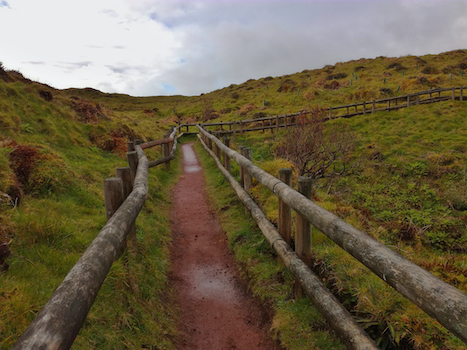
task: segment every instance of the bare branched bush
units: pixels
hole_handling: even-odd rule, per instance
[[[218,116],[215,112],[215,111],[212,104],[212,100],[208,99],[204,99],[203,102],[202,115],[202,119],[204,122],[217,118]]]
[[[315,179],[343,175],[356,165],[350,165],[351,154],[355,147],[356,137],[347,124],[325,124],[326,117],[324,109],[317,106],[310,110],[304,110],[297,118],[298,126],[290,129],[282,138],[274,149],[276,156],[289,160],[295,165],[300,175],[308,176]]]

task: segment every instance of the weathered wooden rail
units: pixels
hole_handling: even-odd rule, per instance
[[[107,223],[71,270],[33,321],[11,349],[16,350],[62,350],[69,349],[81,328],[94,301],[114,261],[120,257],[126,248],[126,243],[136,219],[146,199],[148,192],[148,174],[149,162],[143,150],[159,144],[171,146],[171,152],[158,164],[168,162],[174,158],[177,144],[176,129],[174,129],[169,137],[158,141],[143,144],[139,142],[129,143],[128,159],[130,167],[117,169],[118,177],[107,179],[104,183],[106,206]],[[131,193],[125,198],[127,192]],[[153,162],[153,166],[158,165]]]
[[[417,105],[434,103],[449,100],[455,100],[464,101],[464,87],[452,87],[448,88],[437,88],[400,96],[368,101],[359,102],[340,106],[325,108],[326,118],[327,120],[339,118],[349,118],[357,115],[361,115],[373,113],[381,111],[390,111]],[[209,123],[204,123],[200,124],[204,129],[212,131],[212,128],[216,128],[217,135],[240,134],[245,132],[270,130],[272,132],[281,128],[285,128],[296,125],[296,117],[306,112],[304,112],[268,117],[237,121]],[[179,127],[186,127],[187,131],[190,126],[195,128],[195,124],[184,124]]]
[[[202,137],[198,136],[206,149],[216,162],[218,167],[235,191],[244,204],[250,211],[269,243],[302,286],[307,294],[327,320],[329,324],[342,341],[349,349],[370,350],[374,350],[378,349],[372,339],[366,334],[347,310],[321,282],[320,280],[290,247],[290,246],[267,219],[265,215],[243,187],[231,176],[225,160],[223,164],[218,156],[207,146]],[[247,179],[245,188],[250,186]]]
[[[214,152],[218,158],[222,154],[224,158],[224,165],[228,163],[227,158],[235,160],[240,166],[242,177],[246,188],[247,176],[252,177],[271,191],[284,203],[291,208],[365,266],[389,285],[436,320],[460,339],[467,344],[467,295],[408,260],[366,234],[347,223],[335,215],[322,208],[300,193],[294,190],[283,182],[256,166],[246,157],[234,151],[199,125],[199,129],[203,140]],[[263,231],[274,249],[279,240],[269,233]],[[300,282],[313,301],[317,297],[308,288],[299,276]],[[348,347],[353,350],[359,347]],[[316,305],[319,309],[323,306]]]

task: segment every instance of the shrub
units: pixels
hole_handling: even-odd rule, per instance
[[[314,178],[325,178],[345,174],[349,169],[349,163],[351,152],[354,150],[356,137],[346,124],[325,124],[325,110],[317,106],[310,110],[304,110],[297,119],[299,126],[288,131],[275,148],[275,154],[293,163],[297,169],[300,175],[305,175]]]
[[[257,108],[252,104],[246,104],[240,109],[239,114],[242,116],[246,115],[249,112]]]
[[[39,92],[39,96],[43,98],[45,100],[49,102],[53,100],[53,95],[51,91],[47,90],[40,90]]]
[[[348,75],[345,73],[337,73],[339,74],[329,75],[327,78],[327,80],[340,79],[346,78]]]
[[[338,90],[341,86],[341,84],[337,81],[335,80],[330,83],[331,84],[326,84],[324,87],[325,89],[330,90]]]
[[[109,120],[108,112],[101,104],[85,99],[77,97],[72,97],[69,103],[72,109],[81,117],[81,121],[85,123],[92,124],[97,124],[101,120]]]
[[[388,88],[381,88],[380,91],[382,95],[387,96],[392,96],[394,94],[392,89]]]
[[[207,121],[217,118],[217,114],[216,114],[214,109],[212,105],[212,101],[209,99],[204,99],[203,101],[202,120],[206,122]]]
[[[439,72],[439,70],[438,69],[434,67],[426,66],[421,72],[424,74],[438,74]]]

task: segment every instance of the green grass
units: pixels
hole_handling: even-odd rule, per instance
[[[199,96],[134,97],[118,94],[106,94],[90,89],[59,90],[23,79],[16,74],[12,82],[0,81],[0,192],[22,197],[18,207],[0,201],[0,242],[10,242],[11,256],[7,259],[10,269],[2,274],[0,289],[0,348],[9,348],[24,330],[105,223],[102,188],[103,179],[114,176],[115,168],[125,164],[125,147],[128,139],[140,138],[146,141],[160,138],[175,123],[202,121],[206,106],[212,105],[214,121],[228,121],[296,112],[317,104],[324,107],[405,94],[430,88],[466,85],[467,77],[460,67],[467,59],[467,51],[459,50],[436,55],[413,57],[362,59],[275,78],[268,77],[231,86]],[[357,170],[348,176],[316,184],[314,199],[321,205],[461,290],[467,291],[465,275],[467,184],[465,135],[467,115],[466,102],[447,101],[390,112],[370,114],[333,122],[349,124],[359,138],[353,161],[360,163]],[[73,348],[118,349],[156,346],[171,350],[177,316],[167,284],[169,232],[168,225],[169,189],[176,179],[180,164],[176,159],[171,170],[151,169],[150,190],[147,203],[137,221],[137,237],[141,253],[136,257],[129,252],[115,263]],[[291,349],[335,349],[340,347],[308,300],[293,301],[291,296],[292,277],[277,260],[222,178],[207,159],[209,190],[224,197],[214,204],[220,213],[231,244],[254,293],[275,309],[272,333]],[[433,349],[462,349],[460,342],[422,312],[408,303],[319,232],[313,234],[316,268],[334,294],[355,313],[382,348],[398,349],[391,341],[399,340],[400,348]],[[253,161],[275,176],[279,168],[292,165],[273,158],[273,148],[281,133],[257,132],[238,135],[233,147],[243,145],[253,148]],[[277,221],[276,198],[256,183],[250,192],[273,222]],[[147,151],[149,159],[160,158],[160,149]],[[53,100],[43,99],[44,91],[52,93]],[[238,177],[238,166],[232,164],[233,173]],[[328,89],[330,84],[339,85],[337,90]]]
[[[438,104],[414,107],[394,112],[380,112],[344,120],[337,120],[332,123],[347,123],[357,135],[358,142],[353,161],[359,164],[356,170],[346,176],[330,180],[316,180],[314,198],[317,203],[439,277],[463,291],[467,291],[463,261],[467,250],[467,240],[465,208],[466,156],[464,146],[467,111],[465,102],[448,101]],[[320,273],[328,286],[338,299],[350,308],[381,348],[390,349],[408,348],[425,349],[437,348],[461,349],[465,346],[446,330],[380,280],[321,233],[315,230],[313,234],[313,246],[315,261],[315,272]],[[254,163],[276,176],[281,160],[272,160],[271,149],[275,143],[273,135],[255,132],[237,138],[236,147],[243,144],[253,149]],[[277,222],[277,199],[260,184],[252,188],[251,193],[271,221]],[[281,131],[278,138],[286,131]]]

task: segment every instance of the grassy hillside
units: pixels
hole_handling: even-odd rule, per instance
[[[124,122],[108,108],[85,98],[72,95],[68,96],[47,86],[28,81],[15,72],[4,72],[0,83],[0,199],[0,261],[3,271],[0,275],[0,349],[10,348],[44,304],[105,223],[105,212],[102,186],[105,178],[115,176],[115,169],[127,164],[124,158],[127,138],[141,137],[145,139],[160,137],[165,125],[149,127],[150,123],[143,119]],[[125,256],[114,264],[89,315],[74,345],[76,349],[131,349],[158,344],[166,349],[173,349],[171,339],[175,333],[173,316],[177,313],[170,306],[171,295],[167,288],[168,251],[167,246],[171,239],[168,226],[169,186],[175,181],[178,167],[174,165],[171,171],[151,169],[149,199],[137,221],[138,255],[127,252]],[[152,150],[151,157],[158,158],[157,152]]]
[[[135,98],[126,95],[106,94],[90,89],[81,90],[71,89],[63,91],[67,96],[76,95],[96,101],[112,109],[115,114],[127,119],[152,117],[161,123],[174,122],[178,119],[182,122],[192,122],[210,120],[221,121],[248,119],[261,116],[272,116],[285,113],[294,113],[302,109],[318,104],[324,107],[343,105],[351,102],[376,99],[391,96],[396,96],[437,87],[461,86],[467,84],[467,50],[458,50],[437,55],[411,56],[396,58],[379,57],[375,59],[364,59],[331,65],[315,70],[306,70],[300,73],[277,77],[267,77],[256,80],[251,79],[240,85],[233,84],[228,87],[198,96],[190,97],[176,96],[142,97]]]
[[[430,88],[466,85],[467,51],[460,50],[437,55],[414,57],[363,59],[280,77],[252,80],[199,96],[135,97],[119,94],[107,94],[91,89],[58,90],[29,80],[0,66],[0,267],[0,348],[9,348],[33,319],[63,278],[105,223],[102,187],[103,179],[114,175],[115,168],[125,165],[126,140],[137,138],[148,140],[160,138],[171,125],[181,122],[238,120],[294,112],[317,105],[324,107],[405,94]],[[348,176],[315,183],[315,199],[318,203],[463,291],[467,291],[464,258],[467,251],[466,227],[467,223],[466,157],[467,104],[457,100],[334,121],[348,124],[359,139],[352,159],[360,165]],[[118,349],[156,345],[171,350],[176,312],[172,310],[171,293],[167,288],[167,247],[170,242],[168,227],[169,189],[179,171],[176,164],[171,170],[151,169],[149,200],[138,219],[137,235],[141,250],[137,257],[129,254],[115,263],[73,348]],[[380,344],[388,349],[464,349],[463,345],[435,322],[368,273],[319,232],[314,234],[315,269],[330,288],[347,306]],[[277,297],[275,331],[291,349],[310,348],[311,339],[322,337],[315,349],[326,349],[327,332],[321,319],[306,301],[294,303],[284,291],[280,298],[271,291],[291,281],[281,265],[271,267],[272,262],[256,254],[270,255],[259,234],[246,234],[251,231],[247,218],[241,218],[234,203],[218,203],[222,214],[234,217],[243,232],[229,233],[234,241],[241,234],[249,244],[238,248],[237,255],[247,275],[254,277],[252,287],[256,294],[271,303]],[[283,132],[276,134],[251,133],[237,140],[234,146],[247,145],[253,148],[254,161],[275,175],[280,167],[291,164],[273,157],[274,148]],[[257,185],[251,193],[261,204],[272,221],[276,220],[276,199]],[[215,191],[226,184],[215,178],[211,184]],[[158,150],[147,152],[152,159],[159,158]],[[300,320],[306,314],[314,317]]]

